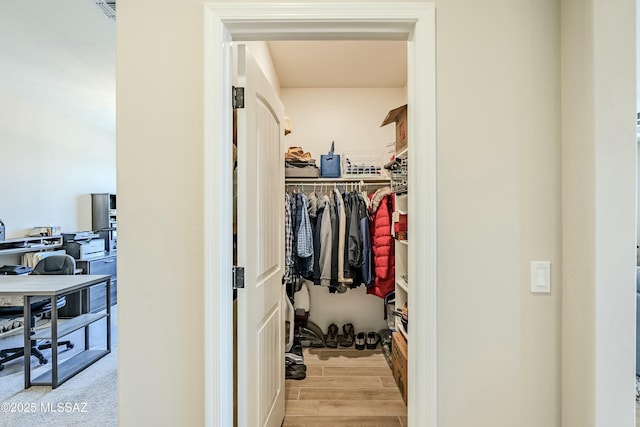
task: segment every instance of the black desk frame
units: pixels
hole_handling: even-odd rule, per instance
[[[50,298],[52,308],[50,330],[31,334],[31,328],[25,326],[29,323],[25,320],[24,337],[25,353],[24,378],[25,390],[33,385],[44,386],[50,386],[55,389],[64,382],[111,352],[111,310],[110,291],[111,283],[110,276],[105,275],[81,276],[74,276],[88,278],[83,283],[70,289],[60,292],[42,293],[35,295],[28,293],[24,293],[24,319],[31,319],[31,305],[33,298],[42,299],[41,297]],[[106,308],[104,312],[94,313],[88,313],[88,307],[83,307],[83,313],[69,320],[62,325],[58,325],[58,313],[56,308],[56,301],[58,297],[63,296],[79,291],[85,292],[91,287],[102,283],[106,286]],[[31,340],[47,339],[51,340],[51,370],[46,372],[32,380],[31,375]],[[58,340],[68,334],[84,327],[84,350],[61,363],[58,362]],[[102,318],[106,318],[106,349],[90,349],[89,325]]]

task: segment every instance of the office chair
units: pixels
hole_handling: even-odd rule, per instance
[[[36,265],[31,273],[35,275],[70,275],[75,274],[75,261],[73,257],[66,255],[54,255],[41,259]],[[32,317],[30,322],[31,334],[35,333],[36,325],[36,316],[41,316],[51,312],[52,309],[50,300],[46,299],[31,304]],[[4,369],[4,363],[24,356],[24,347],[18,347],[0,350],[0,370]],[[40,350],[48,349],[52,347],[52,342],[46,342],[38,345],[35,341],[31,341],[31,354],[38,359],[40,364],[46,364],[48,361]],[[14,318],[23,315],[23,306],[10,306],[6,307],[0,307],[0,318]],[[66,299],[63,295],[56,300],[56,309],[62,308],[66,303]],[[63,345],[70,349],[75,345],[69,341],[60,341],[56,344]]]

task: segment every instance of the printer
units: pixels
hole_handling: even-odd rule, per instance
[[[105,254],[105,241],[99,235],[92,232],[82,231],[84,232],[68,233],[63,233],[63,247],[67,253],[77,260],[88,260],[103,257]]]

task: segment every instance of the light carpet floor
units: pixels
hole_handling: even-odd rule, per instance
[[[27,427],[37,426],[70,427],[80,426],[87,427],[106,427],[117,426],[117,305],[112,310],[112,352],[53,390],[44,386],[34,386],[25,390],[24,385],[23,358],[7,363],[4,370],[0,372],[0,427]],[[74,349],[61,351],[58,356],[63,360],[82,350],[83,334],[79,331],[67,336],[75,345]],[[104,321],[99,321],[90,328],[91,341],[99,344],[104,341]],[[0,348],[13,347],[17,343],[22,344],[20,335],[0,340]],[[32,375],[36,376],[41,372],[50,369],[50,363],[37,367],[37,360],[32,358]],[[50,359],[50,350],[44,350],[45,355]]]

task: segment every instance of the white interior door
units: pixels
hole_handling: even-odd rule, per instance
[[[283,287],[281,283],[284,258],[284,167],[283,161],[284,108],[276,93],[244,45],[239,45],[238,50],[237,85],[245,88],[245,108],[238,110],[238,227],[237,231],[238,265],[245,267],[245,288],[238,290],[237,360],[238,364],[238,427],[280,426],[284,417],[284,345],[282,303]]]

